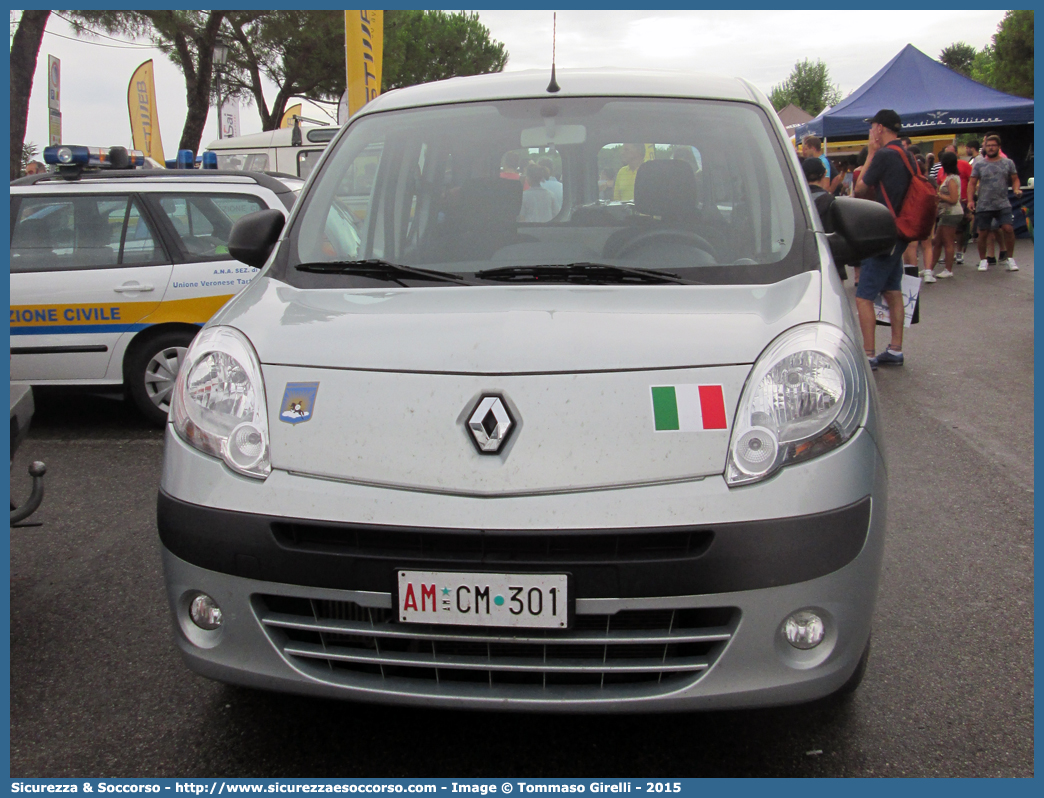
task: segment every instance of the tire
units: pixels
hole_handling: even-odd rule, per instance
[[[129,355],[125,371],[126,387],[131,398],[141,413],[152,423],[163,426],[166,422],[175,380],[189,345],[194,337],[194,333],[181,330],[173,330],[158,335],[135,347]]]

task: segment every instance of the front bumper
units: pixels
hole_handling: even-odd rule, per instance
[[[881,563],[886,509],[886,474],[873,438],[863,432],[835,453],[784,471],[765,484],[727,491],[720,479],[646,488],[503,500],[427,495],[315,480],[277,472],[264,483],[238,478],[168,433],[160,517],[164,564],[179,646],[191,668],[213,679],[311,695],[429,706],[578,711],[655,711],[762,706],[814,700],[839,688],[853,672],[868,638]],[[570,572],[577,620],[560,640],[503,630],[477,631],[396,624],[391,617],[394,568],[422,565],[434,570]],[[575,547],[566,554],[512,549],[510,539],[542,529],[574,542],[593,529],[628,541],[623,558]],[[798,609],[813,609],[827,621],[826,640],[810,652],[788,646],[780,633],[784,618]],[[223,625],[210,633],[188,619],[188,605],[200,591],[214,597],[223,610]],[[686,529],[688,553],[651,553],[632,544],[647,535],[670,535]],[[463,552],[450,545],[478,536],[498,543]],[[421,555],[411,548],[424,535],[438,543]],[[427,524],[412,518],[420,503],[428,506]],[[271,509],[294,506],[293,521]],[[765,507],[774,508],[777,520],[765,521]],[[532,524],[556,516],[560,524]]]

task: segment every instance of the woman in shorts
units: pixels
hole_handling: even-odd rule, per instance
[[[931,260],[932,265],[938,262],[941,247],[945,257],[944,270],[939,273],[938,278],[948,278],[953,276],[952,270],[954,262],[956,233],[958,227],[964,217],[964,210],[961,203],[961,187],[957,164],[957,156],[951,152],[944,152],[939,156],[944,178],[938,190],[939,196],[939,213]],[[936,278],[932,270],[928,268],[924,274],[924,282],[935,282]]]

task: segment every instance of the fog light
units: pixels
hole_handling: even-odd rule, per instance
[[[263,434],[257,426],[248,421],[239,425],[230,433],[227,443],[227,456],[232,465],[244,470],[250,469],[257,465],[265,454],[265,444]]]
[[[205,630],[215,630],[221,625],[222,617],[222,611],[213,598],[205,594],[199,594],[192,601],[190,607],[190,617],[194,624]]]
[[[750,475],[757,475],[768,471],[773,465],[776,459],[778,447],[777,439],[769,430],[762,427],[754,427],[742,435],[735,448],[737,464],[744,472]]]
[[[825,627],[822,619],[813,612],[805,610],[794,613],[786,619],[783,631],[788,643],[794,647],[803,650],[812,649],[821,643],[825,634]]]

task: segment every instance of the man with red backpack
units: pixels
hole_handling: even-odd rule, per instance
[[[923,188],[919,185],[914,193],[908,191],[915,179],[927,183],[913,157],[907,153],[898,137],[902,120],[894,110],[882,109],[871,120],[867,160],[853,189],[857,197],[875,200],[887,206],[897,221],[897,240],[891,251],[862,261],[856,292],[856,303],[865,349],[871,368],[876,370],[878,364],[902,366],[904,361],[902,346],[905,314],[902,281],[904,272],[903,253],[909,242],[927,237],[924,230]],[[875,355],[876,321],[873,302],[879,294],[883,295],[888,306],[891,323],[891,341],[884,351]],[[904,208],[908,192],[917,196],[909,208]],[[931,207],[928,226],[934,222],[935,207]],[[936,195],[936,189],[931,187],[931,193]]]

